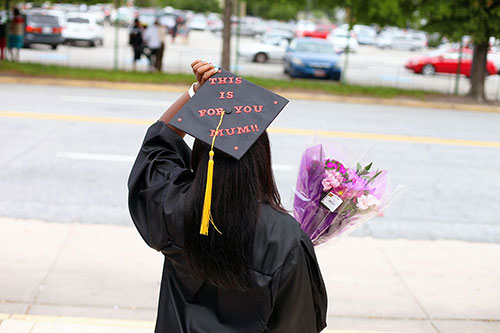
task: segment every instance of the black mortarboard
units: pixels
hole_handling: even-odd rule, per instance
[[[221,69],[210,78],[182,108],[169,123],[173,126],[210,145],[221,117],[221,113],[225,112],[214,146],[218,149],[239,160],[248,150],[287,104],[288,100],[268,90],[254,84],[230,72]]]

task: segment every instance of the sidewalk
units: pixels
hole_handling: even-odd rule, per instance
[[[85,332],[152,332],[154,323],[163,258],[160,254],[146,246],[134,228],[111,225],[56,224],[29,220],[0,219],[0,333]],[[470,243],[459,241],[384,240],[369,238],[350,237],[316,249],[329,295],[328,332],[364,331],[423,332],[500,332],[500,244],[482,243]]]

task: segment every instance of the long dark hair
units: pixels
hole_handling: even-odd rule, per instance
[[[259,214],[259,207],[261,203],[268,204],[276,209],[284,211],[272,171],[270,146],[268,136],[265,131],[254,144],[239,161],[220,151],[215,150],[214,163],[214,176],[211,209],[214,223],[222,234],[218,233],[211,224],[208,236],[199,234],[205,190],[207,169],[210,146],[196,139],[192,153],[192,168],[195,174],[194,181],[188,193],[185,209],[185,248],[191,272],[194,278],[227,290],[247,290],[252,286],[249,269],[252,259],[254,235]]]

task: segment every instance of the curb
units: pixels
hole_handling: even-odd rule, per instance
[[[290,99],[301,100],[309,100],[329,102],[360,104],[377,104],[382,105],[441,109],[480,112],[500,113],[500,107],[496,106],[438,102],[433,102],[405,99],[392,99],[368,97],[361,97],[345,96],[310,93],[304,93],[284,91],[279,91],[286,97]],[[68,79],[28,77],[6,76],[0,76],[0,83],[43,85],[54,85],[87,88],[97,88],[161,92],[174,92],[179,93],[187,90],[187,86],[183,85],[168,84],[162,85],[158,84],[144,83],[116,82]]]

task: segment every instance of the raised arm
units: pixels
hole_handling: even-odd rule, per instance
[[[195,93],[212,75],[216,73],[218,69],[212,64],[208,62],[200,60],[195,60],[191,65],[194,74],[197,80],[197,82],[194,87]],[[160,118],[160,120],[168,124],[168,123],[175,115],[187,102],[190,98],[188,92],[186,92],[178,98],[164,113]],[[182,131],[171,126],[169,126],[175,133],[182,137],[186,134]]]

